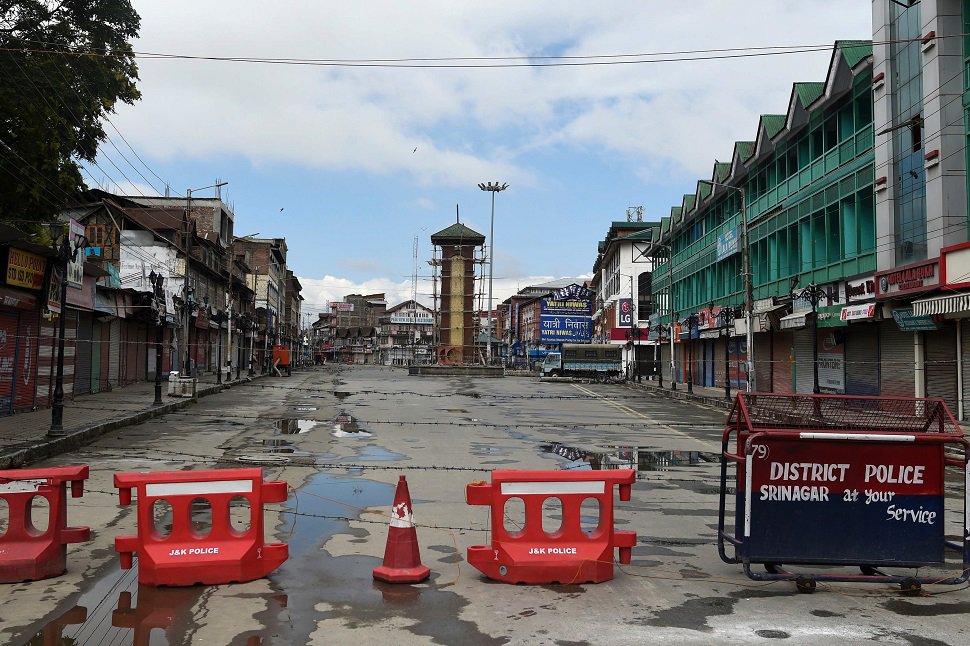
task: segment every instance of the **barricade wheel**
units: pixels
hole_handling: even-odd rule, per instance
[[[816,582],[814,579],[807,577],[798,577],[795,582],[798,592],[805,594],[813,594],[816,588]]]
[[[766,572],[773,574],[777,574],[782,564],[769,563],[765,563],[764,565]]]
[[[900,581],[900,588],[903,594],[907,596],[918,596],[921,591],[921,583],[914,578],[908,577]]]

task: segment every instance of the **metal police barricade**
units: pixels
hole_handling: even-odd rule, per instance
[[[90,537],[89,527],[67,527],[67,486],[70,482],[71,497],[81,497],[89,470],[87,466],[0,470],[0,497],[7,503],[7,530],[0,535],[0,582],[32,581],[61,575],[66,569],[67,544],[87,541]],[[46,501],[47,509],[46,530],[40,531],[35,524],[34,507],[36,497]]]
[[[628,564],[637,538],[634,531],[614,530],[613,486],[618,486],[620,500],[629,501],[636,473],[633,469],[577,471],[497,470],[492,472],[492,483],[471,483],[466,486],[466,502],[471,505],[487,505],[491,507],[491,545],[468,546],[466,560],[489,578],[509,583],[544,584],[597,583],[612,580],[614,571],[614,549],[619,549],[619,563]],[[558,530],[547,532],[543,527],[543,507],[548,499],[558,499],[561,504],[562,520]],[[519,499],[525,504],[524,525],[513,531],[506,529],[505,521],[509,500]],[[598,507],[598,521],[591,531],[584,531],[581,521],[583,502],[593,500]]]
[[[264,577],[283,563],[288,557],[287,543],[264,543],[263,503],[287,500],[287,484],[283,482],[263,482],[261,468],[114,474],[114,485],[119,489],[120,504],[131,504],[133,488],[137,490],[137,536],[120,536],[115,538],[115,550],[121,554],[121,568],[131,568],[133,554],[138,555],[139,583],[145,585],[184,586],[198,584],[220,584],[250,581]],[[211,508],[211,528],[201,531],[193,527],[193,509]],[[243,528],[234,528],[229,507],[235,503],[248,511],[249,516]],[[171,511],[171,518],[163,517],[166,502]]]
[[[970,576],[970,535],[967,498],[968,481],[967,441],[943,400],[859,396],[738,393],[722,438],[718,547],[722,561],[742,564],[745,574],[755,580],[793,580],[800,592],[813,592],[818,581],[898,583],[903,591],[915,595],[923,584],[960,584]],[[961,543],[946,540],[944,473],[947,467],[960,468],[963,482]],[[956,559],[946,559],[946,550],[956,551],[962,564],[958,573],[938,575],[885,573],[881,568],[947,568],[956,565]],[[728,463],[736,463],[734,532],[727,530]],[[783,565],[822,566],[810,572],[791,572]],[[753,564],[763,564],[765,573],[753,571]],[[859,568],[859,573],[844,570],[849,566]]]

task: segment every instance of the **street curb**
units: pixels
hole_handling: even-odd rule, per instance
[[[634,387],[639,388],[645,391],[671,399],[675,399],[704,405],[728,411],[733,407],[734,399],[729,400],[722,398],[717,398],[700,395],[690,394],[683,390],[671,390],[669,388],[662,388],[656,385],[648,384],[630,384]],[[687,387],[683,384],[678,384],[679,388],[684,389]]]
[[[186,398],[142,411],[131,413],[71,431],[64,435],[48,437],[35,444],[0,455],[0,469],[10,469],[19,468],[64,453],[82,446],[110,431],[130,425],[139,423],[187,407],[202,397],[218,393],[230,388],[234,385],[253,381],[256,377],[245,377],[231,382],[202,387],[197,389],[195,398]]]

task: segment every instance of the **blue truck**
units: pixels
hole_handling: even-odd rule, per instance
[[[607,344],[563,344],[560,352],[550,352],[546,354],[541,367],[541,377],[573,377],[589,379],[600,382],[621,379],[624,375],[623,371],[620,346]]]

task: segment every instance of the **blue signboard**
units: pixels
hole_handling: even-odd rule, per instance
[[[864,452],[848,441],[807,441],[768,437],[758,440],[750,461],[752,486],[745,496],[750,514],[743,547],[751,562],[838,564],[874,564],[916,567],[944,562],[943,453],[942,444],[917,444],[898,442],[869,443]]]
[[[912,309],[894,309],[892,313],[893,318],[900,330],[905,332],[914,331],[935,331],[940,329],[936,316],[928,315],[918,316],[914,314]]]
[[[591,339],[591,321],[589,317],[564,315],[542,315],[540,323],[540,343],[589,343]]]
[[[738,252],[738,233],[737,228],[732,228],[720,235],[717,240],[716,255],[716,261],[720,261]]]
[[[555,292],[551,297],[541,298],[540,325],[540,343],[590,343],[592,327],[591,322],[593,292],[576,284]]]

